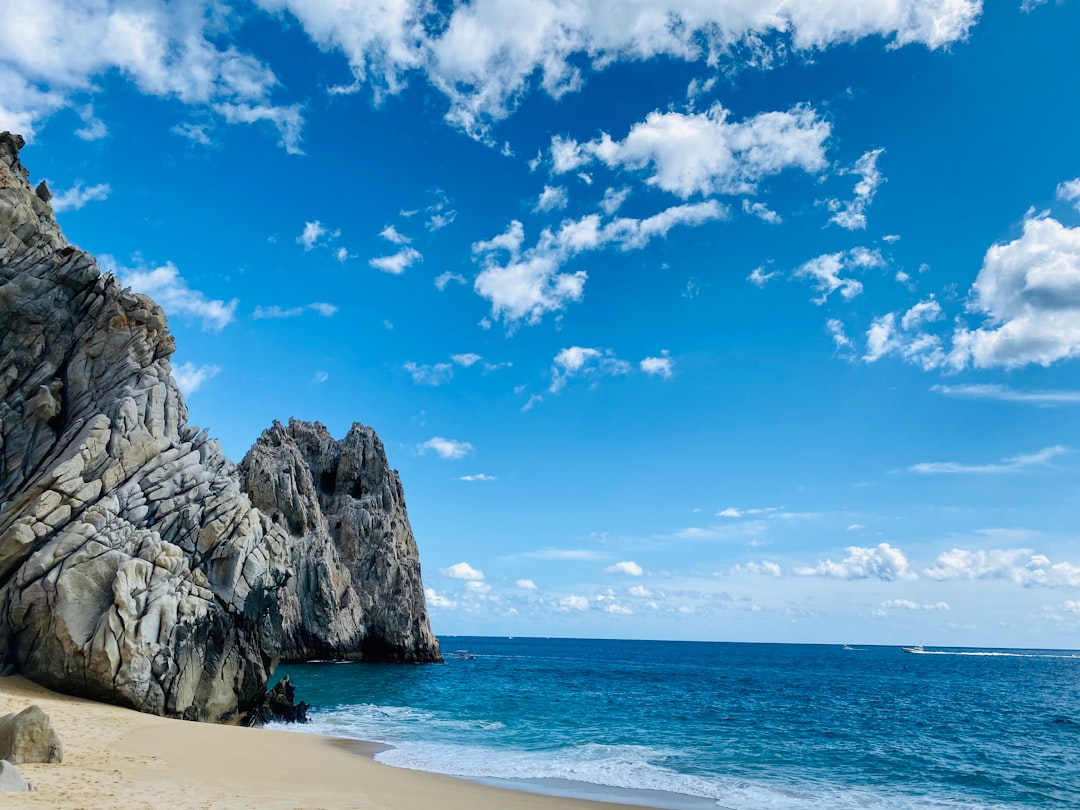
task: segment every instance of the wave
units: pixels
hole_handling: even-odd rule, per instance
[[[978,657],[1038,658],[1061,659],[1065,660],[1080,659],[1080,654],[1066,653],[1039,653],[992,651],[961,651],[939,650],[909,650],[910,654],[919,655],[959,656]]]

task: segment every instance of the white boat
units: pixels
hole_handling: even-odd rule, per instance
[[[911,647],[903,647],[901,648],[904,653],[909,653],[916,654],[925,652],[923,645],[919,644]]]

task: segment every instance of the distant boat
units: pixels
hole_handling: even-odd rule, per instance
[[[904,653],[916,654],[925,652],[923,645],[919,644],[911,647],[903,647],[901,648]]]
[[[842,645],[842,649],[846,651],[859,651],[859,648],[856,648],[849,645],[845,643],[845,644]]]
[[[475,659],[476,655],[465,650],[457,650],[455,653],[455,658],[468,660]]]

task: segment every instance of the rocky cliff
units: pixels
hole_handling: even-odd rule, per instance
[[[335,441],[323,425],[291,420],[286,428],[278,422],[263,433],[240,465],[242,484],[255,506],[282,524],[295,539],[290,545],[293,576],[281,598],[283,631],[282,658],[289,661],[328,658],[369,658],[398,661],[439,661],[439,648],[428,623],[417,548],[406,511],[403,490],[397,472],[389,468],[383,445],[372,429],[356,423],[342,441]]]
[[[434,659],[419,577],[401,576],[384,589],[339,567],[353,560],[371,562],[379,557],[324,542],[339,522],[376,514],[367,506],[336,513],[307,491],[312,511],[276,509],[295,536],[252,505],[218,443],[187,424],[186,406],[171,375],[169,360],[175,348],[162,310],[148,297],[127,291],[89,255],[66,242],[49,208],[47,189],[32,190],[18,156],[22,138],[0,132],[0,671],[17,671],[51,688],[170,716],[215,720],[230,716],[260,697],[284,642],[291,658],[331,648],[341,655],[392,650],[391,658]],[[376,605],[385,593],[416,615],[411,637],[402,618],[386,620]],[[396,542],[394,518],[388,517],[387,548]],[[415,544],[396,559],[415,562]],[[414,639],[422,652],[410,653],[406,638]],[[340,537],[361,536],[351,529],[339,529]],[[346,627],[364,630],[349,637]]]

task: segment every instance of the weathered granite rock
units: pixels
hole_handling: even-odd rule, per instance
[[[32,790],[31,786],[16,766],[9,762],[4,760],[0,760],[0,792],[23,792]]]
[[[63,759],[63,746],[52,725],[46,712],[36,705],[31,705],[25,710],[0,717],[0,759],[14,764],[33,763],[61,763]]]
[[[23,138],[0,132],[0,671],[17,672],[51,688],[165,715],[214,720],[233,715],[261,695],[277,659],[281,633],[278,593],[290,575],[285,532],[253,507],[217,443],[187,424],[186,406],[171,374],[169,360],[175,348],[162,309],[148,297],[127,291],[89,255],[65,242],[43,193],[35,194],[17,157]]]
[[[441,660],[439,646],[429,626],[417,548],[406,511],[403,489],[398,473],[389,467],[382,443],[372,429],[356,422],[343,440],[336,442],[322,424],[291,420],[287,427],[276,422],[262,434],[239,466],[243,485],[255,506],[286,528],[290,535],[290,563],[295,574],[282,593],[283,660],[340,659],[366,659],[421,662]]]

